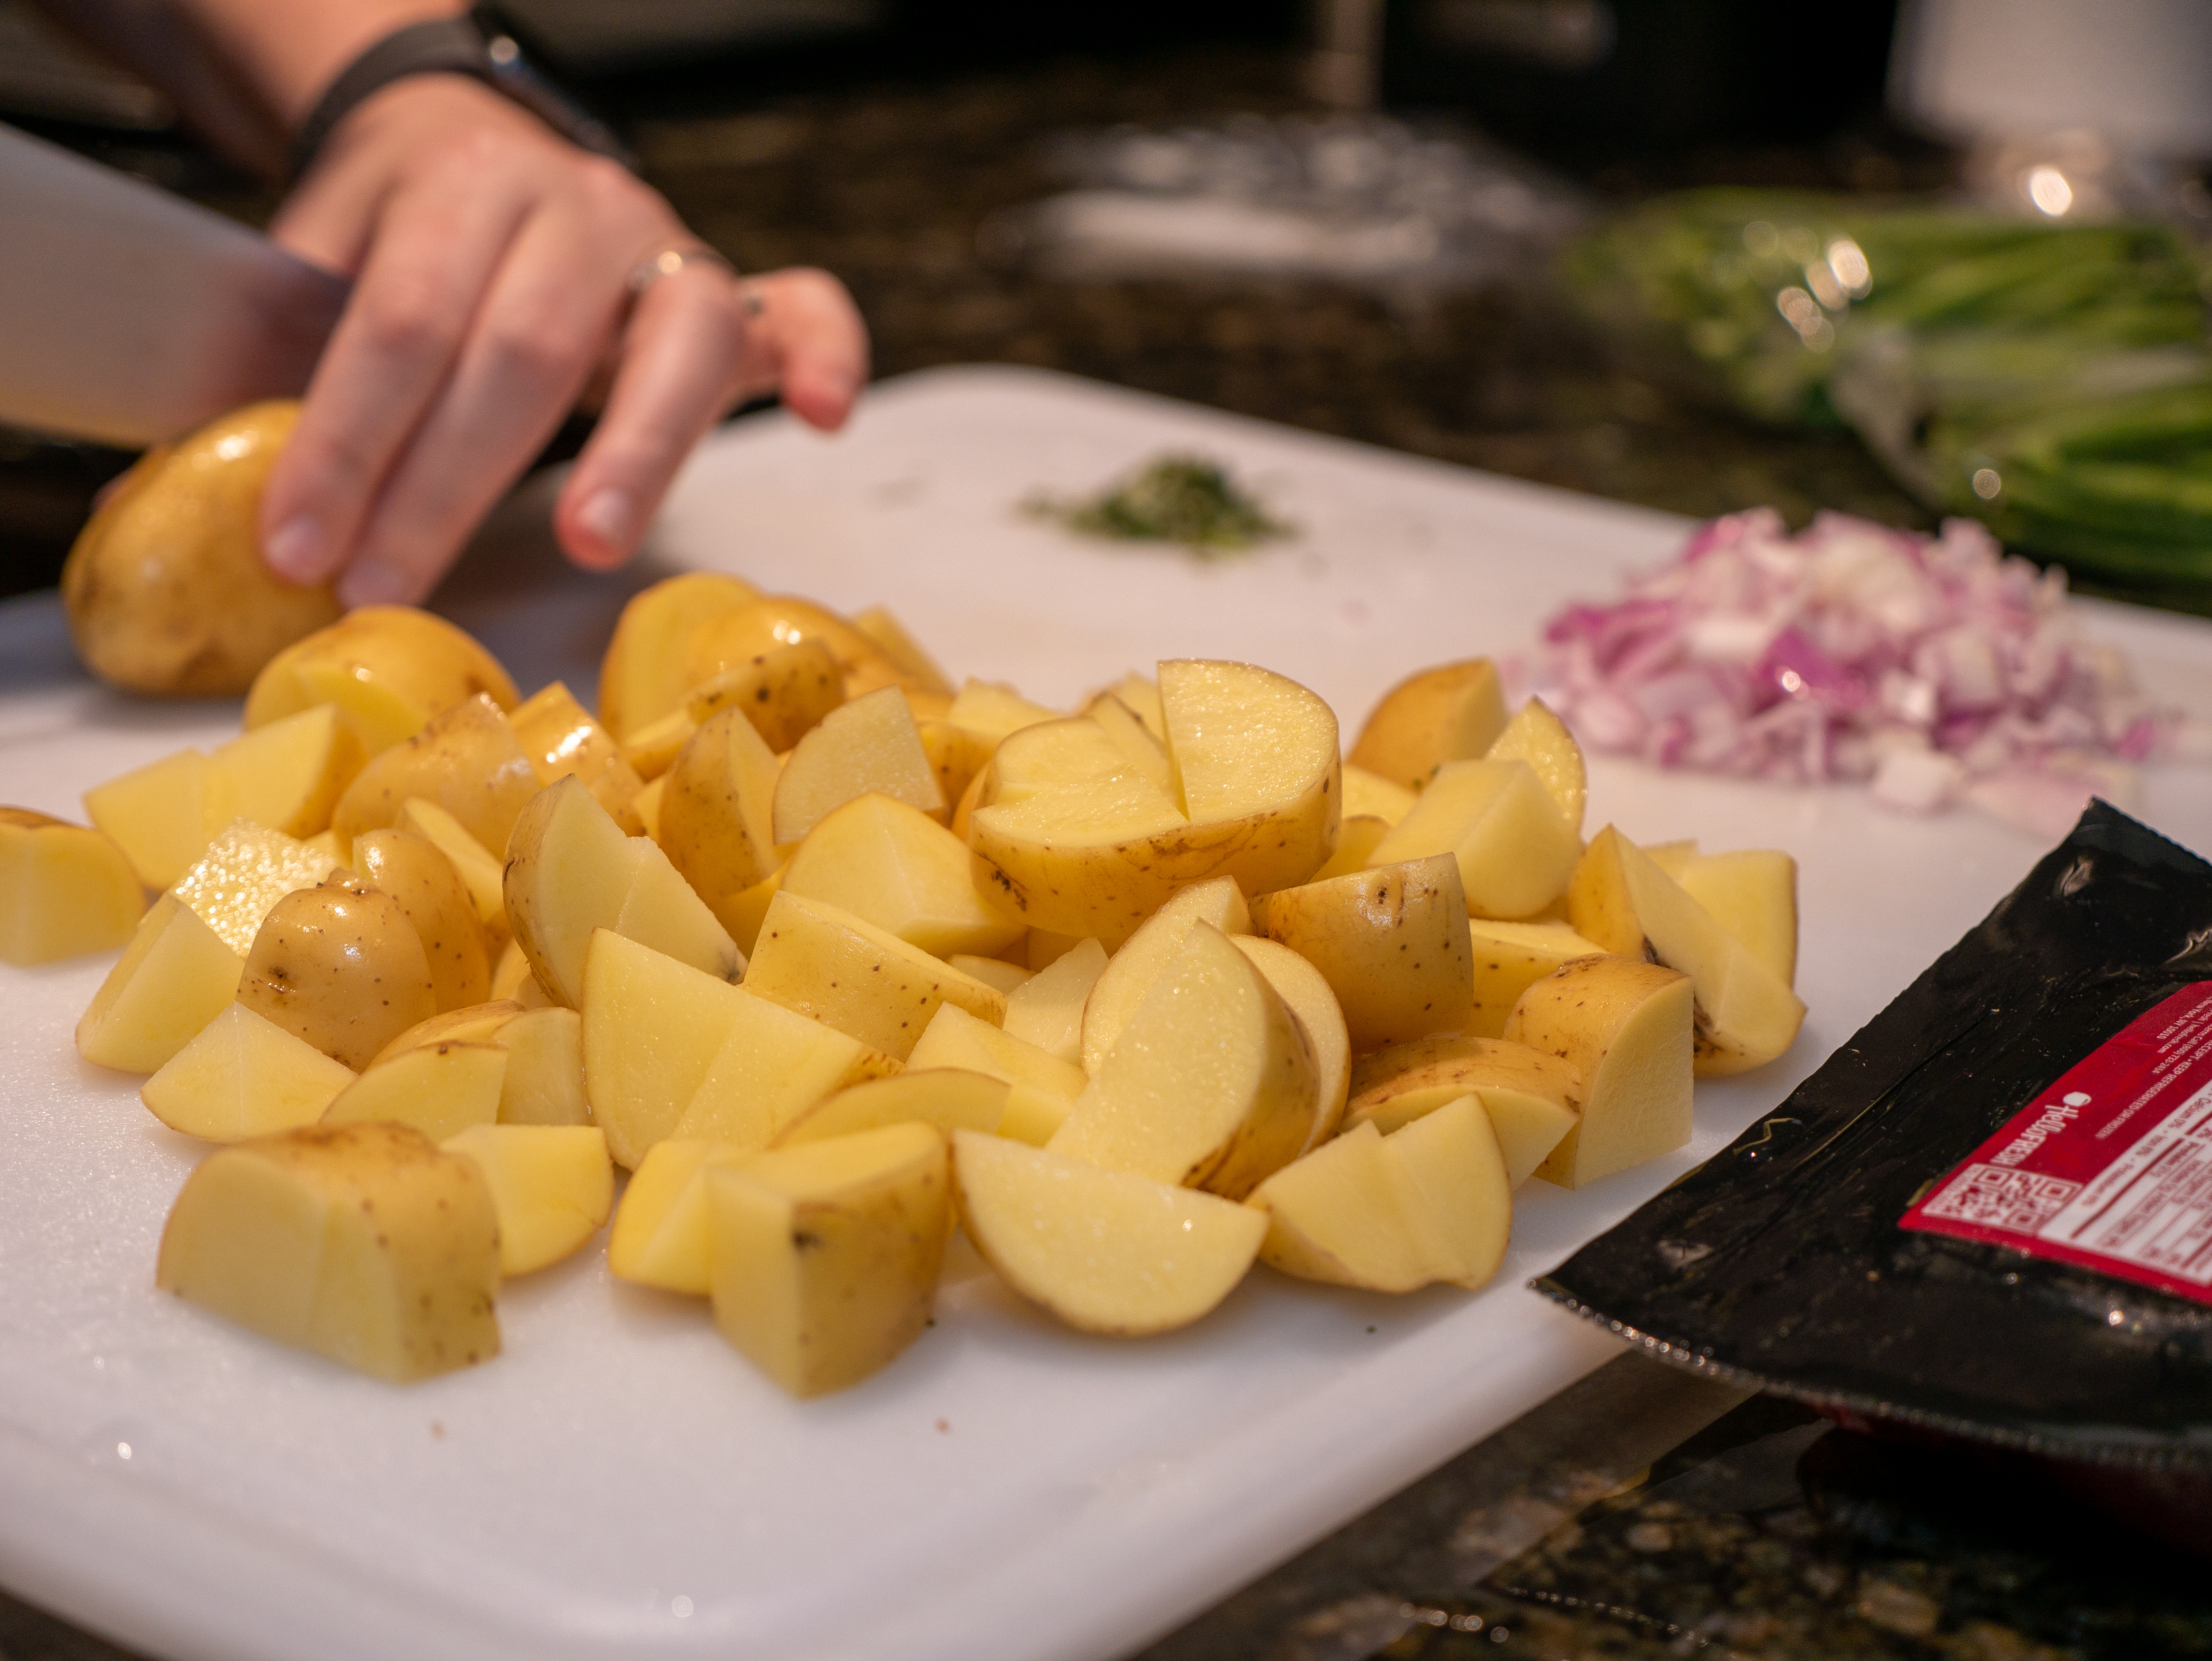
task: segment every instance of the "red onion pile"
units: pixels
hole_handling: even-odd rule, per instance
[[[1793,538],[1773,509],[1755,509],[1700,526],[1672,564],[1631,580],[1626,595],[1609,603],[1571,605],[1548,622],[1545,648],[1523,667],[1523,678],[1595,751],[1638,756],[1657,764],[1787,782],[1869,781],[1875,800],[1900,811],[1934,812],[1963,800],[2043,836],[2063,836],[2092,793],[2128,807],[2138,792],[2135,764],[2202,747],[2203,730],[2136,696],[2118,654],[2084,638],[2066,601],[2064,574],[2007,556],[1979,523],[1952,519],[1934,538],[1829,513]]]

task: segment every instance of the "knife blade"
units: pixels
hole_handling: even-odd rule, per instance
[[[52,434],[132,447],[173,439],[224,411],[258,399],[302,392],[351,289],[346,279],[296,258],[246,225],[27,135],[0,125],[0,422]]]

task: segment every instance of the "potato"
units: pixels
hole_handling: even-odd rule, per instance
[[[794,895],[787,888],[770,901],[746,977],[746,989],[830,1025],[902,1062],[940,1004],[950,1001],[996,1025],[1004,1019],[1005,995],[840,908]]]
[[[1112,950],[1177,891],[1214,876],[1233,876],[1248,893],[1302,883],[1328,858],[1336,837],[1340,790],[1334,717],[1316,697],[1288,679],[1247,665],[1183,661],[1162,664],[1160,683],[1174,791],[1161,791],[1095,721],[1081,719],[1040,723],[1009,736],[995,755],[968,824],[979,887],[1035,928],[1096,938]]]
[[[205,1141],[230,1142],[312,1124],[356,1076],[350,1069],[235,1001],[212,1019],[147,1080],[140,1093],[143,1104],[167,1128]]]
[[[774,873],[783,862],[773,834],[772,812],[779,772],[776,758],[739,709],[727,708],[709,716],[687,741],[665,780],[658,812],[656,840],[672,864],[718,916],[726,903]]]
[[[1156,983],[1179,961],[1184,944],[1194,926],[1202,922],[1228,935],[1252,933],[1252,919],[1244,897],[1233,877],[1221,877],[1194,885],[1171,897],[1136,930],[1108,962],[1085,1001],[1081,1034],[1081,1062],[1087,1074],[1096,1076],[1113,1046]]]
[[[1306,1031],[1261,973],[1218,929],[1202,922],[1193,925],[1173,965],[1155,983],[1048,1147],[1063,1157],[1240,1199],[1304,1147],[1320,1104],[1318,1064]]]
[[[1602,954],[1602,948],[1564,922],[1516,922],[1478,918],[1470,923],[1474,980],[1472,1010],[1463,1030],[1473,1037],[1501,1037],[1507,1015],[1527,986],[1577,957]]]
[[[1079,1330],[1139,1336],[1184,1327],[1213,1310],[1244,1277],[1267,1231],[1261,1212],[1177,1185],[1104,1169],[1002,1138],[963,1130],[954,1134],[953,1175],[961,1223],[977,1250],[1012,1291]]]
[[[1392,824],[1380,817],[1363,814],[1346,817],[1340,824],[1338,843],[1329,859],[1312,874],[1309,883],[1318,883],[1363,871],[1371,864],[1375,851],[1392,830]]]
[[[1357,816],[1379,818],[1388,826],[1395,826],[1418,799],[1414,791],[1348,762],[1343,769],[1344,788],[1343,813],[1347,821]]]
[[[496,856],[507,850],[511,830],[523,808],[542,788],[533,765],[505,716],[488,696],[479,694],[433,715],[418,733],[369,760],[335,806],[331,828],[349,841],[368,830],[397,824],[407,800],[419,798],[441,806],[486,849]]]
[[[958,804],[974,788],[996,747],[995,741],[943,718],[916,717],[916,731],[941,796],[945,801]]]
[[[444,854],[461,880],[483,930],[488,952],[502,952],[513,941],[505,907],[503,861],[489,852],[447,808],[420,798],[410,798],[403,803],[396,821],[397,827],[423,837]]]
[[[945,960],[949,966],[994,988],[1011,999],[1012,994],[1034,977],[1032,971],[1000,958],[987,958],[963,952],[946,953]]]
[[[1317,1110],[1301,1151],[1302,1154],[1336,1135],[1347,1104],[1352,1052],[1342,1012],[1326,979],[1303,956],[1272,940],[1249,935],[1235,935],[1231,942],[1259,970],[1296,1017],[1313,1048],[1317,1077]]]
[[[1568,897],[1571,917],[1577,929],[1619,955],[1646,958],[1684,971],[1695,983],[1697,1069],[1700,1074],[1727,1074],[1747,1070],[1780,1056],[1795,1039],[1806,1011],[1786,982],[1658,867],[1647,855],[1609,825],[1594,841],[1576,869]]]
[[[666,1139],[654,1144],[635,1167],[615,1212],[607,1249],[608,1270],[617,1278],[671,1292],[705,1297],[710,1290],[708,1209],[704,1171],[709,1162],[726,1162],[743,1156],[723,1145],[703,1139]]]
[[[804,1399],[848,1387],[883,1367],[920,1335],[927,1323],[951,1222],[949,1156],[945,1139],[933,1125],[907,1123],[751,1156],[707,1170],[711,1296],[716,1326],[735,1347],[792,1395]]]
[[[1085,709],[1083,715],[1100,726],[1133,768],[1163,793],[1175,793],[1174,773],[1164,740],[1154,735],[1130,709],[1117,698],[1108,693],[1093,701]]]
[[[808,732],[846,701],[844,678],[836,656],[820,638],[811,638],[769,648],[690,691],[685,697],[684,714],[694,725],[702,725],[723,709],[738,709],[773,753],[787,752]]]
[[[1006,1081],[981,1073],[952,1068],[906,1071],[852,1086],[821,1101],[784,1126],[775,1136],[773,1146],[788,1147],[911,1122],[930,1124],[945,1135],[963,1129],[996,1133],[1011,1087]]]
[[[777,844],[796,844],[836,808],[864,794],[874,791],[928,813],[947,808],[905,697],[896,687],[887,687],[837,708],[799,740],[778,777],[773,797],[772,833]]]
[[[285,895],[325,881],[340,867],[331,854],[276,831],[239,819],[216,837],[196,863],[173,884],[171,892],[209,924],[234,950],[243,955],[251,948],[270,910]]]
[[[1511,1202],[1507,1171],[1490,1121],[1474,1098],[1464,1096],[1387,1137],[1367,1120],[1271,1177],[1246,1202],[1268,1215],[1268,1232],[1259,1256],[1275,1269],[1301,1278],[1394,1293],[1407,1292],[1442,1279],[1473,1287],[1487,1283],[1502,1261],[1510,1235]]]
[[[248,952],[237,992],[238,1001],[350,1068],[363,1069],[397,1034],[437,1012],[428,965],[420,939],[396,900],[372,888],[325,885],[289,892],[270,908]]]
[[[758,591],[738,579],[720,573],[693,571],[662,580],[632,597],[620,614],[602,664],[599,684],[599,719],[617,739],[627,744],[645,727],[681,709],[686,691],[695,683],[688,675],[687,660],[691,638],[719,616],[758,599]]]
[[[368,760],[359,739],[334,704],[321,704],[272,721],[216,747],[210,760],[229,780],[235,812],[252,821],[297,837],[312,837],[329,828],[337,801]]]
[[[1595,957],[1571,961],[1527,989],[1507,1021],[1505,1038],[1567,1062],[1578,1074],[1581,1094],[1579,1119],[1542,1163],[1536,1173],[1564,1187],[1577,1188],[1668,1153],[1688,1141],[1692,1129],[1692,984],[1688,977],[1661,965],[1619,957]]]
[[[121,848],[141,882],[148,888],[167,889],[201,857],[214,837],[239,817],[234,780],[202,751],[188,749],[169,754],[87,789],[82,798],[91,824]]]
[[[451,861],[428,838],[397,827],[365,831],[354,843],[352,865],[370,885],[395,899],[420,938],[429,968],[434,1001],[441,1012],[484,1003],[489,994],[489,964],[482,927],[470,897]]]
[[[1081,1064],[1083,1015],[1087,999],[1109,961],[1104,949],[1093,939],[1077,942],[1008,995],[1004,1031],[1066,1062]]]
[[[497,660],[466,632],[428,612],[405,606],[363,606],[283,650],[255,678],[246,700],[243,722],[251,730],[320,703],[333,703],[370,757],[415,734],[437,714],[481,694],[503,712],[519,701],[514,684]]]
[[[24,808],[0,807],[0,959],[18,965],[29,965],[112,948],[128,942],[146,910],[145,894],[131,861],[114,842],[100,832]]]
[[[562,682],[554,681],[518,706],[509,716],[509,724],[542,785],[573,776],[584,783],[627,834],[642,834],[645,827],[631,805],[643,782],[611,734],[582,708]]]
[[[1474,982],[1466,902],[1455,859],[1441,855],[1275,891],[1255,901],[1257,930],[1296,952],[1318,970],[1336,997],[1354,1053],[1465,1025]]]
[[[299,588],[276,577],[261,559],[258,520],[263,487],[297,419],[299,405],[289,400],[257,404],[221,417],[177,443],[148,451],[102,501],[73,545],[61,576],[62,599],[79,656],[102,679],[137,692],[195,697],[240,694],[277,652],[337,618],[341,609],[329,585]]]
[[[717,919],[723,921],[735,943],[749,958],[757,945],[759,932],[769,907],[781,887],[785,867],[779,867],[775,872],[736,895],[725,897],[716,911]]]
[[[940,1006],[908,1058],[909,1070],[960,1069],[974,1071],[1006,1082],[1011,1087],[996,1133],[1039,1147],[1049,1140],[1071,1113],[1087,1081],[1079,1067],[1037,1048],[949,1002]]]
[[[410,1127],[378,1123],[299,1129],[232,1145],[199,1163],[184,1184],[163,1231],[155,1277],[158,1287],[265,1335],[394,1383],[407,1382],[490,1359],[500,1348],[494,1300],[500,1275],[497,1217],[485,1178],[474,1163],[444,1153]]]
[[[899,1061],[829,1025],[746,991],[734,1004],[720,1045],[671,1134],[680,1138],[708,1137],[748,1151],[768,1146],[793,1121],[821,1101],[842,1091],[902,1071]]]
[[[681,708],[643,727],[622,745],[622,757],[647,787],[665,775],[698,726],[685,709]]]
[[[1529,764],[1575,835],[1580,836],[1587,800],[1586,770],[1579,745],[1559,719],[1540,699],[1529,699],[1486,751],[1486,758],[1495,761],[1518,760]]]
[[[89,1004],[74,1031],[78,1053],[87,1062],[118,1070],[152,1074],[170,1060],[235,998],[245,967],[242,955],[172,892],[156,900]]]
[[[908,689],[925,693],[948,696],[954,691],[941,668],[886,607],[875,605],[853,616],[853,628],[867,638],[898,668]]]
[[[1670,875],[1786,986],[1793,987],[1797,951],[1796,867],[1793,857],[1779,850],[1752,849],[1692,856]]]
[[[594,931],[604,927],[727,982],[742,973],[744,960],[728,935],[659,848],[646,837],[626,837],[580,782],[569,778],[548,788],[532,800],[515,826],[504,881],[507,918],[539,983],[553,1001],[580,1007],[585,962]]]
[[[373,1068],[404,1052],[447,1041],[474,1042],[499,1042],[499,1035],[518,1016],[525,1013],[522,1004],[511,999],[492,999],[471,1006],[442,1011],[397,1035],[368,1063]]]
[[[1009,684],[971,679],[965,681],[943,717],[955,726],[978,735],[994,747],[1013,733],[1042,722],[1060,719],[1060,712],[1045,708],[1021,696]]]
[[[1468,910],[1475,916],[1520,919],[1539,913],[1564,892],[1581,852],[1580,839],[1533,767],[1519,760],[1464,760],[1443,763],[1415,805],[1370,856],[1375,865],[1394,864],[1449,853],[1457,860]]]
[[[498,1027],[495,1040],[507,1054],[498,1110],[498,1122],[502,1124],[561,1127],[589,1124],[592,1117],[583,1072],[581,1019],[575,1011],[558,1006],[527,1010]]]
[[[1154,678],[1132,672],[1101,692],[1098,697],[1112,696],[1131,711],[1153,736],[1165,745],[1168,730],[1158,684]]]
[[[1442,764],[1484,757],[1505,727],[1506,716],[1499,678],[1490,660],[1477,658],[1424,670],[1390,689],[1369,716],[1346,759],[1351,764],[1411,791],[1423,790]]]
[[[817,638],[832,651],[845,678],[845,696],[854,700],[880,688],[903,684],[906,678],[883,651],[842,618],[811,602],[789,597],[769,596],[718,614],[703,624],[692,636],[684,658],[688,686],[701,685],[779,646]]]
[[[1570,1062],[1519,1043],[1457,1035],[1401,1043],[1363,1058],[1353,1069],[1347,1117],[1353,1123],[1372,1123],[1387,1135],[1464,1095],[1473,1094],[1489,1115],[1504,1157],[1510,1186],[1518,1188],[1576,1126],[1582,1092],[1581,1076]]]
[[[585,1087],[594,1122],[606,1132],[611,1157],[635,1170],[653,1144],[672,1133],[742,1010],[746,995],[728,983],[603,928],[591,936],[579,989]]]
[[[471,1127],[496,1123],[507,1056],[498,1043],[444,1040],[404,1052],[366,1071],[326,1107],[320,1123],[332,1126],[368,1121],[408,1124],[439,1143]]]
[[[475,1161],[487,1182],[497,1219],[501,1274],[509,1278],[535,1271],[569,1256],[582,1246],[606,1221],[614,1204],[612,1171],[603,1133],[592,1126],[479,1124],[443,1140],[441,1149]]]
[[[839,907],[931,955],[946,958],[961,952],[991,958],[1018,943],[1024,926],[993,910],[975,889],[968,850],[941,825],[906,803],[872,791],[843,803],[819,822],[795,850],[783,873],[781,891]]]

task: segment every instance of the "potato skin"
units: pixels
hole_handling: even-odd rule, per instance
[[[368,830],[397,824],[408,798],[421,797],[444,807],[495,857],[504,854],[515,818],[542,787],[527,755],[503,714],[488,694],[478,694],[439,713],[414,736],[374,757],[355,779],[333,809],[332,827],[342,839],[356,838]]]
[[[339,878],[320,886],[289,892],[272,907],[249,950],[237,1000],[357,1072],[365,1069],[392,1038],[437,1012],[430,970],[420,938],[397,900],[356,879]]]
[[[219,418],[174,445],[157,447],[140,459],[95,512],[71,549],[60,581],[64,603],[78,654],[94,673],[112,684],[149,694],[191,697],[243,693],[263,666],[286,647],[337,618],[341,609],[330,587],[301,587],[280,581],[260,559],[258,517],[264,484],[298,419],[298,403],[282,399],[252,405]]]
[[[426,837],[393,826],[368,830],[354,842],[354,866],[371,885],[392,897],[399,905],[423,946],[440,1012],[483,1003],[489,997],[490,966],[483,931],[468,894],[450,860]]]

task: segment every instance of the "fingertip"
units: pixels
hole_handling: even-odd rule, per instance
[[[615,486],[596,486],[565,496],[556,517],[556,534],[565,554],[574,563],[586,570],[607,570],[625,563],[634,552],[640,529],[636,505],[630,493]]]
[[[796,365],[787,376],[781,395],[783,405],[811,426],[824,431],[836,431],[847,423],[856,404],[860,385],[858,377],[845,370],[825,366]]]
[[[296,514],[283,521],[264,538],[264,559],[270,570],[282,581],[301,587],[313,587],[328,581],[335,568],[334,554],[320,526],[307,514]]]

